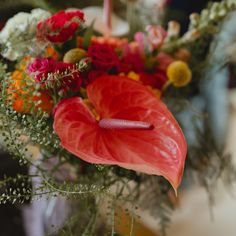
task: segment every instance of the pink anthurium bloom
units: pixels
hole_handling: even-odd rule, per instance
[[[99,78],[88,85],[87,89],[88,97],[93,105],[100,119],[96,119],[94,115],[80,97],[75,97],[67,99],[58,104],[55,110],[54,117],[54,129],[61,141],[61,145],[70,152],[87,162],[99,164],[107,164],[118,165],[125,168],[149,174],[160,175],[166,178],[176,191],[180,183],[183,173],[187,147],[185,139],[180,127],[165,105],[154,95],[141,84],[125,77],[105,75]]]

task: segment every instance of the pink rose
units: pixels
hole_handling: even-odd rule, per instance
[[[161,26],[157,25],[148,25],[146,28],[148,40],[152,47],[152,49],[156,49],[160,47],[163,43],[167,35],[167,32]]]
[[[42,86],[45,86],[49,81],[48,82],[49,76],[49,74],[52,74],[50,77],[50,82],[54,83],[53,73],[57,73],[62,74],[60,84],[61,82],[61,88],[68,90],[77,91],[78,91],[83,82],[79,72],[77,71],[75,66],[74,64],[55,61],[54,59],[40,58],[36,58],[33,62],[29,64],[28,69],[28,73],[34,78],[36,82],[41,83]],[[71,75],[65,75],[65,71],[66,72]]]
[[[36,82],[42,82],[42,80],[46,79],[49,73],[55,73],[58,68],[57,63],[56,61],[52,59],[40,58],[35,58],[33,62],[29,64],[28,69],[28,73],[32,76],[33,76]]]

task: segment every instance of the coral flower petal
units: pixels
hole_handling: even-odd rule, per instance
[[[97,79],[87,87],[88,96],[101,118],[108,119],[116,119],[146,122],[152,124],[155,128],[146,130],[130,129],[106,129],[99,127],[98,123],[93,115],[80,98],[76,97],[65,100],[59,104],[55,112],[54,123],[54,129],[59,136],[63,147],[72,153],[84,160],[91,163],[108,164],[115,164],[125,168],[149,174],[160,175],[166,178],[176,190],[180,184],[183,172],[187,149],[185,138],[178,124],[165,105],[151,93],[142,85],[137,82],[124,77],[114,76],[104,76]]]

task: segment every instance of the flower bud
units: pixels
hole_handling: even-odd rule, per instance
[[[185,40],[189,40],[193,41],[197,39],[198,37],[199,39],[200,34],[199,30],[195,29],[193,29],[184,34],[183,39]]]
[[[191,57],[191,53],[185,48],[180,48],[175,54],[175,58],[179,60],[187,62],[190,58]]]
[[[90,57],[86,57],[86,58],[81,59],[79,63],[79,71],[84,72],[84,71],[88,71],[90,69],[91,65],[91,58]]]
[[[87,54],[85,50],[79,48],[75,48],[70,50],[64,55],[63,62],[68,63],[78,63],[82,58],[86,57],[86,53]]]
[[[169,23],[168,21],[168,27],[167,34],[168,38],[173,37],[178,37],[180,32],[180,24],[178,22],[174,21],[170,21]]]
[[[190,21],[193,26],[195,26],[199,23],[200,17],[198,13],[192,13],[190,16]]]

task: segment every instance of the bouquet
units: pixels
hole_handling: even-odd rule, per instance
[[[188,144],[182,130],[181,116],[186,108],[193,97],[199,93],[199,86],[203,80],[212,50],[210,44],[220,29],[221,24],[229,12],[235,9],[236,1],[225,0],[211,5],[200,14],[191,14],[189,31],[180,37],[180,25],[176,22],[170,22],[167,30],[158,25],[148,25],[145,32],[136,32],[133,40],[100,35],[93,29],[93,25],[85,27],[84,12],[76,9],[66,9],[54,14],[41,9],[35,9],[30,13],[19,13],[8,21],[0,34],[0,40],[3,56],[0,66],[1,89],[0,108],[2,145],[23,164],[29,167],[29,175],[19,175],[15,178],[7,177],[0,182],[1,188],[0,202],[21,203],[43,197],[50,198],[65,197],[80,201],[70,211],[75,212],[80,223],[76,222],[76,235],[92,235],[97,234],[101,219],[98,216],[104,201],[108,200],[108,207],[111,223],[108,219],[99,236],[111,231],[115,236],[116,227],[114,221],[117,206],[125,205],[134,219],[136,206],[143,207],[154,212],[160,222],[164,233],[169,219],[168,214],[175,206],[175,198],[185,170],[199,174],[200,181],[208,190],[227,168],[232,168],[227,177],[228,182],[235,173],[231,164],[230,156],[224,154],[221,147],[217,146],[210,127],[206,124],[200,127],[196,121],[195,129],[198,145]],[[33,155],[36,146],[41,155]],[[130,227],[130,236],[133,232],[133,222]],[[40,177],[39,183],[34,182]]]

